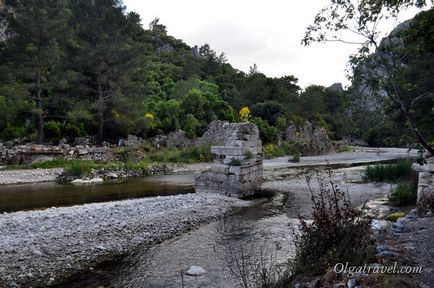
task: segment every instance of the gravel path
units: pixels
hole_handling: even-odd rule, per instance
[[[333,154],[314,156],[307,156],[301,157],[299,163],[292,163],[288,161],[289,157],[281,157],[264,160],[264,169],[266,170],[298,167],[319,166],[327,165],[327,163],[334,165],[339,164],[359,164],[383,161],[395,159],[413,157],[417,156],[417,151],[413,150],[409,151],[405,148],[382,148],[360,147],[352,147],[352,151]]]
[[[308,173],[312,177],[311,182],[311,186],[317,194],[318,186],[317,177],[315,171],[306,171],[298,169],[292,169],[292,174],[285,175],[288,177],[282,177],[281,175],[268,177],[270,181],[266,181],[262,186],[263,189],[278,191],[289,194],[290,209],[286,212],[289,218],[297,218],[299,214],[305,217],[309,218],[311,213],[311,195],[306,182],[306,176]],[[343,190],[348,192],[352,205],[357,206],[362,204],[369,200],[386,196],[394,185],[386,183],[364,183],[361,181],[366,167],[360,166],[358,167],[353,167],[336,169],[332,170],[332,175],[333,183]],[[325,180],[325,184],[329,185],[329,179],[326,171],[320,170],[319,175]]]
[[[14,170],[10,170],[0,171],[0,185],[5,184],[18,184],[31,183],[46,182],[50,182],[55,181],[57,176],[63,172],[63,168],[52,168],[50,169],[30,169]]]
[[[173,196],[89,204],[78,206],[58,208],[52,208],[40,211],[7,213],[0,215],[0,287],[44,287],[62,280],[66,277],[110,257],[131,252],[136,248],[158,243],[187,231],[202,223],[207,222],[228,211],[233,207],[249,205],[251,202],[215,195],[186,194]]]

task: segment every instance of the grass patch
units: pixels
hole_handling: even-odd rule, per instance
[[[97,168],[97,164],[90,162],[92,161],[84,161],[82,162],[76,162],[72,163],[67,167],[65,168],[65,172],[73,176],[84,177],[89,176],[92,172],[92,170]]]
[[[211,161],[212,157],[211,153],[210,146],[206,145],[207,146],[195,146],[183,148],[177,148],[161,150],[148,154],[147,157],[150,161],[156,162],[171,163],[194,163]]]
[[[293,162],[299,162],[300,160],[300,154],[299,147],[298,143],[294,142],[281,142],[283,143],[279,146],[278,146],[274,144],[267,144],[264,148],[266,157],[268,158],[281,157],[287,156],[289,155],[293,157]]]
[[[405,159],[406,160],[401,159],[396,161],[395,163],[370,165],[366,168],[364,179],[367,182],[396,182],[400,180],[409,179],[412,174],[412,168],[411,170],[412,161]]]
[[[352,152],[352,148],[348,145],[345,145],[343,146],[338,149],[337,148],[337,153]]]
[[[388,197],[392,205],[397,206],[401,206],[412,205],[416,204],[417,198],[417,184],[416,180],[411,182],[404,182],[398,183],[397,187],[392,190]]]

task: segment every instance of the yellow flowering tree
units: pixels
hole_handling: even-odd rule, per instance
[[[250,110],[247,106],[243,106],[245,107],[242,107],[239,113],[240,118],[242,122],[247,122],[249,120],[250,116]]]
[[[145,115],[145,119],[151,122],[153,122],[154,118],[154,115],[150,113],[148,113]]]

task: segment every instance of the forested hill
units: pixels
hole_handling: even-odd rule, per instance
[[[23,141],[55,142],[64,137],[69,139],[86,135],[96,136],[98,140],[115,141],[130,134],[146,137],[182,129],[191,137],[201,135],[210,121],[216,119],[239,121],[239,112],[242,107],[249,107],[251,120],[258,125],[264,142],[275,142],[276,131],[285,129],[290,121],[300,126],[306,119],[318,126],[325,127],[332,138],[337,139],[347,135],[354,135],[376,145],[397,145],[402,135],[383,135],[393,127],[400,132],[405,123],[389,119],[363,126],[365,112],[359,113],[360,117],[350,112],[347,93],[337,85],[329,89],[319,86],[310,86],[303,90],[297,85],[297,78],[291,75],[275,78],[266,77],[253,63],[249,73],[241,72],[230,65],[223,53],[219,54],[206,44],[193,47],[167,34],[166,28],[157,18],[147,27],[142,27],[139,15],[133,12],[127,12],[120,0],[56,0],[52,1],[34,0],[1,0],[0,5],[0,40],[0,140],[19,139]],[[433,15],[431,10],[423,15]]]

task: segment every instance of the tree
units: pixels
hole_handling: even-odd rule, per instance
[[[11,0],[4,3],[15,11],[9,18],[6,34],[8,35],[6,53],[10,53],[9,56],[11,71],[15,72],[16,78],[28,84],[28,91],[35,105],[35,112],[37,136],[36,143],[42,143],[44,139],[44,102],[43,98],[48,96],[53,87],[58,67],[64,54],[62,49],[68,41],[72,41],[72,37],[69,20],[71,19],[71,12],[67,7],[65,1],[61,0],[50,1],[46,0],[33,0],[25,1]]]
[[[149,23],[149,27],[151,31],[156,32],[158,34],[166,34],[167,32],[166,26],[160,23],[160,19],[158,17]]]
[[[318,13],[312,25],[308,27],[304,38],[302,41],[306,46],[315,41],[323,42],[336,41],[359,44],[360,46],[358,53],[350,58],[350,64],[354,71],[353,78],[362,77],[369,85],[372,91],[377,92],[377,95],[387,97],[405,119],[416,140],[432,155],[434,155],[434,148],[429,144],[425,135],[419,130],[412,111],[414,102],[424,98],[429,91],[418,91],[418,94],[412,93],[410,102],[406,100],[406,93],[409,87],[415,86],[415,82],[408,78],[404,80],[402,76],[408,65],[407,61],[414,52],[421,53],[416,49],[420,41],[404,44],[401,38],[407,27],[400,26],[397,37],[390,35],[388,41],[380,43],[379,39],[381,35],[378,28],[384,19],[396,18],[402,10],[410,6],[422,7],[426,4],[424,0],[374,0],[360,1],[344,0],[342,1],[334,1]],[[359,37],[357,41],[352,41],[342,38],[342,31],[351,32]],[[374,55],[369,54],[375,49]],[[433,33],[429,30],[423,33]],[[432,9],[427,13],[432,13]]]
[[[79,48],[76,60],[79,64],[84,77],[84,83],[88,88],[88,93],[93,96],[98,125],[97,134],[97,140],[100,144],[104,139],[106,117],[110,108],[115,109],[114,105],[127,102],[115,98],[126,97],[126,91],[132,92],[141,85],[134,79],[140,64],[140,56],[143,51],[140,45],[129,32],[136,31],[140,24],[140,19],[134,14],[124,15],[124,8],[120,0],[101,0],[89,1],[79,0],[74,3],[75,14],[80,25],[77,32],[79,39]]]
[[[258,103],[252,106],[252,113],[253,117],[259,117],[265,120],[267,120],[270,125],[276,125],[277,120],[279,117],[284,115],[284,110],[285,110],[283,105],[276,101],[272,100],[273,101],[269,101]]]

